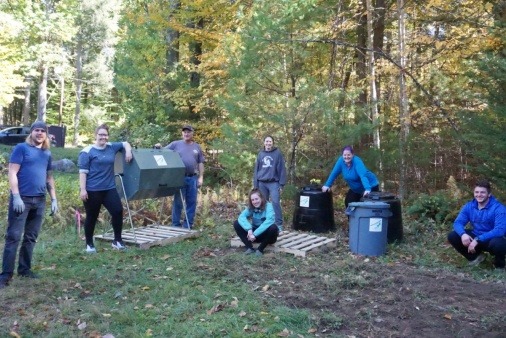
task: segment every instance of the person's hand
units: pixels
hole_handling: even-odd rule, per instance
[[[162,147],[161,143],[157,143],[152,147],[156,149],[161,149]]]
[[[199,188],[202,187],[203,183],[203,177],[200,177],[200,175],[197,181],[197,185]]]
[[[330,187],[326,186],[322,186],[322,192],[326,192],[330,190]]]
[[[19,213],[23,213],[25,209],[25,205],[19,194],[13,194],[13,208],[15,212]]]
[[[465,232],[461,237],[462,244],[466,247],[470,247],[469,246],[473,240],[473,238],[467,234]]]
[[[88,199],[88,195],[86,189],[81,189],[80,192],[80,196],[81,200],[86,201]]]
[[[370,191],[368,190],[366,190],[363,195],[363,197],[367,197],[370,193]]]
[[[468,252],[472,254],[476,252],[476,250],[475,249],[478,244],[479,243],[475,240],[472,240],[469,245],[468,248]]]
[[[55,198],[51,200],[51,213],[52,215],[56,213],[58,210],[58,206],[57,199]]]
[[[125,154],[125,160],[128,164],[132,159],[133,157],[132,155],[132,151],[130,150],[131,151],[126,151]]]
[[[251,230],[249,230],[247,236],[248,240],[252,242],[255,242],[253,241],[257,238],[253,235],[253,231]]]

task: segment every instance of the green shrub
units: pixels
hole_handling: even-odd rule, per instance
[[[446,191],[442,190],[432,194],[421,194],[412,201],[411,205],[407,208],[406,213],[411,216],[412,216],[417,220],[422,221],[426,220],[440,224],[445,223],[454,219],[458,212],[458,201],[454,198],[450,197]]]

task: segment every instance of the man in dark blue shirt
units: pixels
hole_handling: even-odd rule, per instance
[[[46,193],[49,192],[51,199],[51,210],[53,214],[58,210],[54,181],[51,169],[51,152],[49,151],[50,143],[47,133],[47,125],[41,121],[36,121],[31,125],[30,133],[25,142],[15,146],[10,158],[8,175],[10,190],[10,200],[8,210],[8,225],[3,256],[2,272],[0,276],[0,288],[6,287],[13,276],[17,251],[19,243],[22,239],[19,255],[17,272],[19,276],[31,278],[39,278],[31,269],[32,254],[44,217]]]
[[[454,231],[448,234],[448,240],[453,247],[468,260],[470,265],[477,265],[485,259],[483,252],[486,251],[490,253],[494,256],[494,264],[495,268],[505,269],[506,243],[506,207],[498,201],[492,196],[490,184],[487,180],[483,180],[476,183],[474,190],[474,199],[463,206],[454,224]],[[471,228],[466,228],[467,223],[471,224]]]

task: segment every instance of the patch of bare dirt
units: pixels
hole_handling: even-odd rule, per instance
[[[328,262],[325,267],[318,262],[325,258],[321,256],[304,261],[298,266],[288,266],[282,262],[280,255],[268,254],[254,268],[247,271],[242,270],[247,280],[260,285],[268,281],[271,286],[265,295],[289,307],[309,310],[318,326],[316,334],[324,336],[371,337],[506,337],[506,286],[504,282],[484,283],[473,280],[464,274],[455,275],[442,270],[427,270],[402,263],[386,264],[358,257],[355,263]]]

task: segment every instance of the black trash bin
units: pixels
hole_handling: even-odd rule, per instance
[[[332,193],[330,191],[322,193],[321,186],[317,185],[310,185],[301,189],[297,194],[295,198],[295,208],[293,218],[293,230],[312,231],[316,233],[321,233],[335,230],[335,228]]]
[[[388,203],[390,206],[390,210],[392,214],[388,220],[388,228],[387,237],[388,243],[392,243],[396,241],[400,242],[402,240],[403,236],[402,209],[400,200],[393,194],[388,192],[371,192],[367,197],[362,199],[364,202],[371,201]]]

